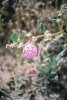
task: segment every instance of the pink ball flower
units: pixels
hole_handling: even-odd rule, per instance
[[[37,47],[34,45],[30,43],[31,44],[27,44],[23,49],[23,52],[27,59],[28,58],[32,58],[36,56],[37,54]]]
[[[33,77],[34,76],[37,74],[37,70],[34,68],[30,68],[27,70],[27,74],[28,74]]]

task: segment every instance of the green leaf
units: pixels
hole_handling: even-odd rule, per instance
[[[21,51],[19,47],[17,50],[17,53],[20,53]]]
[[[24,30],[22,30],[22,35],[25,36],[27,35],[27,32]]]
[[[67,20],[64,20],[65,25],[67,22]]]
[[[59,18],[55,19],[52,20],[56,23],[57,23],[61,21],[61,19]]]
[[[67,48],[66,48],[60,52],[56,57],[53,62],[57,62],[61,57],[67,54]]]
[[[12,100],[14,100],[9,93],[5,92],[4,90],[0,89],[0,92],[5,96],[11,99]]]
[[[37,66],[37,70],[41,72],[45,71],[40,67],[42,66]]]
[[[63,4],[60,9],[61,13],[64,13],[65,11],[65,6]]]
[[[60,52],[55,58],[52,63],[53,64],[50,64],[47,68],[46,72],[47,74],[47,78],[49,79],[52,74],[52,71],[55,70],[56,66],[57,63],[59,59],[63,56],[67,54],[67,48],[66,48]]]
[[[14,42],[18,42],[19,41],[19,37],[17,33],[16,32],[12,34],[11,37]]]
[[[44,74],[44,71],[42,67],[38,64],[36,68],[37,68],[39,76],[40,75]]]
[[[41,22],[39,28],[40,26],[40,30],[43,34],[46,30],[46,29],[42,23]]]
[[[53,68],[49,66],[48,65],[49,68],[47,72],[47,79],[49,79],[53,70]]]

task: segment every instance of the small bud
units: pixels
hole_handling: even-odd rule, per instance
[[[56,42],[57,40],[55,37],[52,41],[52,43]]]
[[[30,32],[25,36],[30,37],[32,34]]]
[[[52,36],[52,35],[53,34],[49,33],[45,35],[45,41],[51,40]]]
[[[56,75],[55,78],[55,80],[58,80],[58,75]]]
[[[51,38],[52,34],[51,33],[47,33],[49,34],[46,34],[45,38]]]
[[[38,40],[37,39],[37,38],[33,36],[32,35],[32,40],[33,42]]]
[[[19,43],[18,48],[21,48],[22,47],[22,43],[23,42]]]
[[[8,44],[6,44],[6,49],[10,47],[10,45]]]
[[[64,44],[64,48],[67,48],[67,44]]]
[[[27,70],[27,74],[28,74],[33,77],[34,76],[37,74],[37,70],[34,68],[30,68],[28,69]]]

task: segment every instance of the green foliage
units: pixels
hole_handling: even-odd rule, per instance
[[[65,6],[63,4],[60,9],[60,12],[63,14],[65,11]]]
[[[66,48],[60,52],[55,58],[53,62],[53,63],[58,61],[61,57],[67,54],[67,48]]]
[[[36,67],[38,71],[38,75],[43,75],[44,73],[44,71],[42,67],[38,64],[38,66]]]
[[[67,22],[67,20],[64,20],[65,25]]]
[[[19,42],[19,37],[17,33],[15,31],[11,36],[11,37],[14,43],[15,42]]]
[[[14,100],[9,93],[5,92],[5,91],[0,89],[0,92],[6,97],[11,98],[9,99]]]
[[[46,30],[46,29],[42,23],[41,22],[39,28],[40,26],[40,30],[43,34]]]
[[[46,78],[49,79],[52,74],[52,71],[55,70],[58,60],[63,56],[67,54],[67,48],[66,48],[60,52],[55,58],[51,64],[49,61],[49,65],[45,67]],[[40,70],[41,72],[43,71],[41,70]]]
[[[67,48],[66,48],[63,50],[56,56],[51,65],[49,64],[48,68],[49,68],[47,72],[47,77],[50,78],[52,72],[56,67],[56,65],[59,59],[63,56],[67,54]]]
[[[20,48],[17,48],[17,53],[20,53],[21,49],[20,51]]]
[[[49,79],[53,70],[55,70],[56,66],[57,63],[59,59],[63,56],[67,54],[67,48],[66,48],[60,52],[55,58],[52,63],[51,65],[50,63],[48,67],[47,65],[47,70],[46,71],[47,75],[46,75],[48,79]]]
[[[24,30],[22,30],[22,35],[25,36],[27,35],[27,32]]]
[[[55,19],[52,20],[56,23],[62,22],[61,21],[61,19],[59,18]]]

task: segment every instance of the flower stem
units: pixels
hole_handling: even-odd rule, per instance
[[[60,34],[64,31],[62,30],[56,33],[54,33],[50,36],[55,36]],[[46,34],[42,35],[36,36],[37,39],[43,37],[45,37],[47,35]]]

